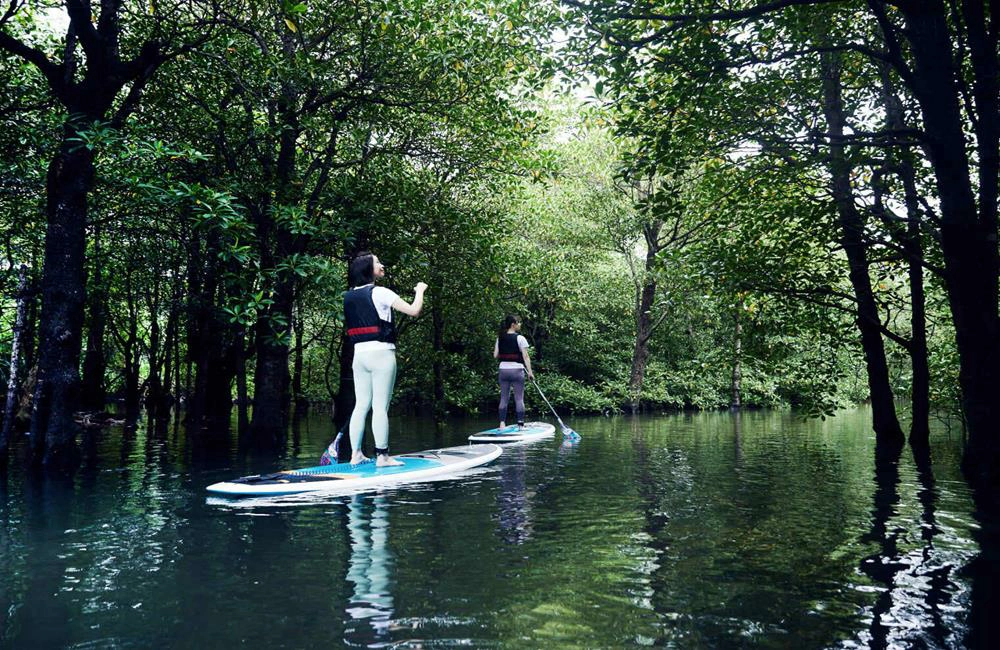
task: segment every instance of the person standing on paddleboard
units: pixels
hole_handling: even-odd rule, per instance
[[[352,287],[344,295],[344,311],[347,334],[354,345],[353,373],[356,402],[350,421],[349,432],[353,452],[350,464],[357,464],[370,460],[362,454],[361,447],[368,411],[372,410],[372,426],[376,451],[376,465],[381,466],[402,465],[389,456],[387,411],[394,387],[397,367],[395,353],[396,332],[392,310],[416,317],[421,313],[426,283],[418,282],[414,289],[415,295],[412,305],[390,290],[376,285],[376,281],[384,277],[385,268],[376,256],[368,252],[362,252],[353,259],[349,268],[349,283]]]
[[[500,385],[499,428],[505,428],[510,391],[514,391],[516,417],[519,428],[523,428],[525,411],[524,400],[525,374],[530,380],[534,378],[528,351],[528,343],[524,336],[520,336],[521,320],[519,316],[507,315],[501,324],[494,350],[494,357],[500,360],[498,379]]]

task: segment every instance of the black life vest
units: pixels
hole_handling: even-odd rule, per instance
[[[522,351],[518,345],[518,334],[514,333],[503,333],[498,338],[498,360],[503,361],[520,363],[524,363]]]
[[[374,285],[356,289],[348,290],[344,295],[344,310],[345,322],[348,336],[353,344],[371,341],[379,341],[389,343],[396,343],[396,332],[394,324],[391,320],[382,320],[373,301],[373,293]]]

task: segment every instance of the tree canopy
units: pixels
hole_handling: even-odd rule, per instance
[[[997,215],[998,124],[997,39],[992,17],[976,3],[753,2],[442,0],[295,2],[39,2],[16,0],[0,13],[0,226],[2,230],[0,341],[9,393],[0,453],[6,457],[12,426],[28,427],[32,457],[54,467],[73,466],[80,427],[111,405],[130,423],[143,416],[160,431],[181,418],[196,436],[213,439],[232,427],[261,443],[282,438],[295,411],[338,399],[350,353],[341,325],[347,261],[370,249],[388,264],[387,284],[405,296],[419,280],[430,284],[425,316],[401,323],[397,406],[443,414],[482,410],[495,399],[494,336],[505,313],[522,315],[540,378],[555,406],[578,413],[791,406],[822,417],[848,404],[870,399],[880,442],[900,441],[906,420],[912,441],[925,441],[931,414],[956,417],[969,429],[969,476],[996,478],[1000,457],[991,387],[999,383]]]

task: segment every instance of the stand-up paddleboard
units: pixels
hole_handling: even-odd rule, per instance
[[[207,490],[212,493],[230,496],[266,496],[296,494],[310,492],[352,492],[361,489],[375,488],[409,482],[415,482],[457,472],[488,463],[502,454],[501,448],[495,445],[478,447],[466,446],[445,448],[392,456],[404,464],[399,466],[377,467],[373,461],[354,466],[344,463],[283,471],[271,474],[249,476],[208,486]]]
[[[476,433],[468,437],[470,442],[483,443],[493,443],[516,442],[535,440],[551,437],[555,432],[555,426],[545,422],[527,422],[522,429],[515,425],[492,429]]]

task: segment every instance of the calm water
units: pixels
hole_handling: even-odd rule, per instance
[[[228,443],[213,451],[192,448],[181,433],[158,439],[141,431],[129,437],[114,429],[93,442],[84,468],[71,482],[27,481],[16,460],[0,486],[0,646],[21,648],[122,647],[611,647],[650,645],[685,647],[963,647],[970,625],[969,610],[984,591],[968,565],[980,552],[973,502],[959,471],[960,437],[940,430],[933,438],[933,467],[918,465],[907,447],[898,460],[876,465],[866,412],[857,410],[824,422],[804,422],[788,413],[704,414],[632,419],[572,418],[583,441],[566,447],[558,440],[508,448],[494,464],[460,478],[359,496],[244,502],[206,499],[205,485],[237,475],[315,464],[330,434],[321,417],[304,422],[278,458]],[[437,436],[427,420],[393,419],[393,449],[398,452],[464,443],[465,435],[492,422],[455,419]]]

